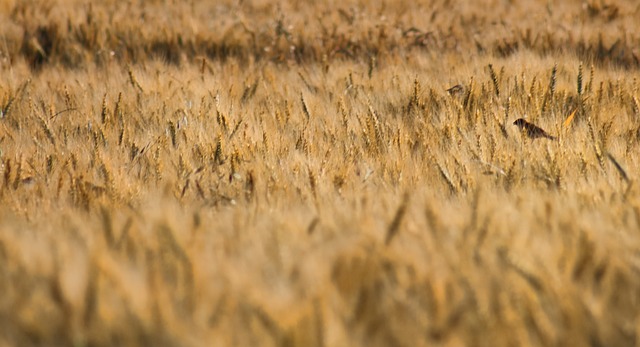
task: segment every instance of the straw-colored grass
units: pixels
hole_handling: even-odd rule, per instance
[[[480,3],[356,1],[327,2],[208,1],[52,1],[8,1],[0,5],[0,163],[0,345],[329,346],[631,346],[640,343],[640,157],[639,6],[632,1],[533,1],[509,5],[498,0]],[[559,139],[528,139],[511,123],[524,116]]]

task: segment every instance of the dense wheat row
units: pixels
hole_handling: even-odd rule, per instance
[[[535,2],[510,6],[496,1],[492,12],[479,5],[394,2],[322,2],[312,5],[291,1],[277,6],[261,2],[103,2],[99,5],[62,1],[6,2],[3,7],[0,100],[0,345],[335,346],[627,346],[640,344],[640,188],[636,181],[640,163],[640,76],[638,65],[637,6],[632,2],[570,2],[560,5]],[[556,141],[528,139],[511,123],[523,116],[560,138]],[[460,84],[459,93],[446,90]]]
[[[518,4],[497,0],[479,2],[438,0],[422,1],[363,1],[275,2],[263,0],[245,1],[222,0],[213,4],[206,1],[159,0],[103,1],[96,3],[80,0],[8,0],[0,4],[0,17],[3,21],[2,56],[5,65],[20,56],[37,68],[53,63],[68,67],[84,66],[89,62],[108,67],[110,63],[139,64],[158,57],[170,64],[181,65],[192,63],[201,57],[224,61],[231,58],[244,62],[254,59],[293,63],[322,62],[326,65],[337,59],[368,61],[373,64],[390,56],[434,55],[454,54],[457,59],[469,60],[479,54],[503,58],[523,50],[544,54],[578,54],[584,59],[627,67],[637,67],[640,62],[637,25],[640,7],[635,1],[575,0],[559,2],[529,1]]]

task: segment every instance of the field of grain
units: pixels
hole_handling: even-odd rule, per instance
[[[640,346],[640,139],[640,6],[633,0],[509,1],[269,1],[13,0],[0,5],[0,346]],[[559,139],[530,139],[512,123],[523,116]]]

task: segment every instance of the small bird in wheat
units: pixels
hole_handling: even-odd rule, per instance
[[[465,94],[466,92],[466,88],[463,86],[459,84],[456,85],[446,90],[451,96],[461,96]]]
[[[527,135],[530,139],[543,138],[554,140],[557,138],[550,135],[545,131],[541,128],[533,124],[528,122],[522,118],[518,118],[513,124],[517,126],[523,133]]]

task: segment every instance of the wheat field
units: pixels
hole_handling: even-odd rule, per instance
[[[640,346],[640,157],[640,6],[632,0],[481,2],[353,0],[333,1],[145,1],[13,0],[0,3],[0,346]],[[511,123],[523,116],[559,139],[530,139]]]

